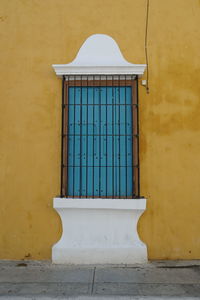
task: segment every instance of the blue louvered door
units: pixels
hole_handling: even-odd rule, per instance
[[[68,185],[68,195],[74,197],[125,198],[131,197],[133,186],[133,171],[132,167],[133,163],[132,146],[132,86],[89,86],[85,87],[77,86],[69,86],[68,91],[68,171],[67,179]]]

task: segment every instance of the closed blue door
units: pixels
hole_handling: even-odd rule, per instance
[[[132,149],[132,90],[131,86],[89,86],[85,87],[73,86],[68,88],[68,180],[68,196],[79,197],[122,197],[131,197],[133,186],[132,164],[133,166]]]

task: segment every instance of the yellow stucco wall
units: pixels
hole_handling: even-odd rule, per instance
[[[144,42],[146,7],[146,0],[1,0],[0,21],[1,38],[0,67],[0,201],[0,259],[51,259],[51,246],[59,239],[61,232],[61,224],[58,216],[52,207],[52,198],[59,194],[60,156],[61,81],[55,75],[51,65],[70,62],[75,56],[82,43],[90,34],[103,33],[112,36],[118,43],[126,59],[135,63],[145,63]],[[200,0],[150,0],[149,23],[149,59],[150,93],[146,94],[145,88],[140,85],[141,157],[141,193],[148,198],[147,210],[141,219],[139,225],[140,236],[148,244],[148,254],[150,259],[200,259],[200,237],[199,233],[200,223],[200,107]]]

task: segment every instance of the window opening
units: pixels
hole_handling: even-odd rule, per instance
[[[62,161],[61,172],[61,197],[76,198],[136,198],[140,197],[139,171],[139,129],[138,106],[138,80],[137,76],[127,75],[70,75],[63,76],[62,109],[62,142],[61,149],[62,153],[61,157]]]

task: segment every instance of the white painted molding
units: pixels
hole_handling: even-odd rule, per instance
[[[61,219],[63,232],[60,240],[53,246],[52,253],[52,259],[53,263],[80,264],[122,264],[143,263],[147,261],[147,252],[146,245],[140,239],[138,235],[137,228],[138,220],[146,208],[146,199],[84,199],[54,198],[54,207]]]
[[[71,63],[67,64],[57,64],[51,65],[55,71],[57,76],[70,75],[77,75],[84,74],[82,75],[95,74],[112,74],[119,74],[143,75],[145,70],[146,66],[145,64],[133,64],[126,61],[121,52],[117,44],[114,39],[107,35],[101,34],[96,34],[91,36],[84,42],[79,51],[75,59]]]

